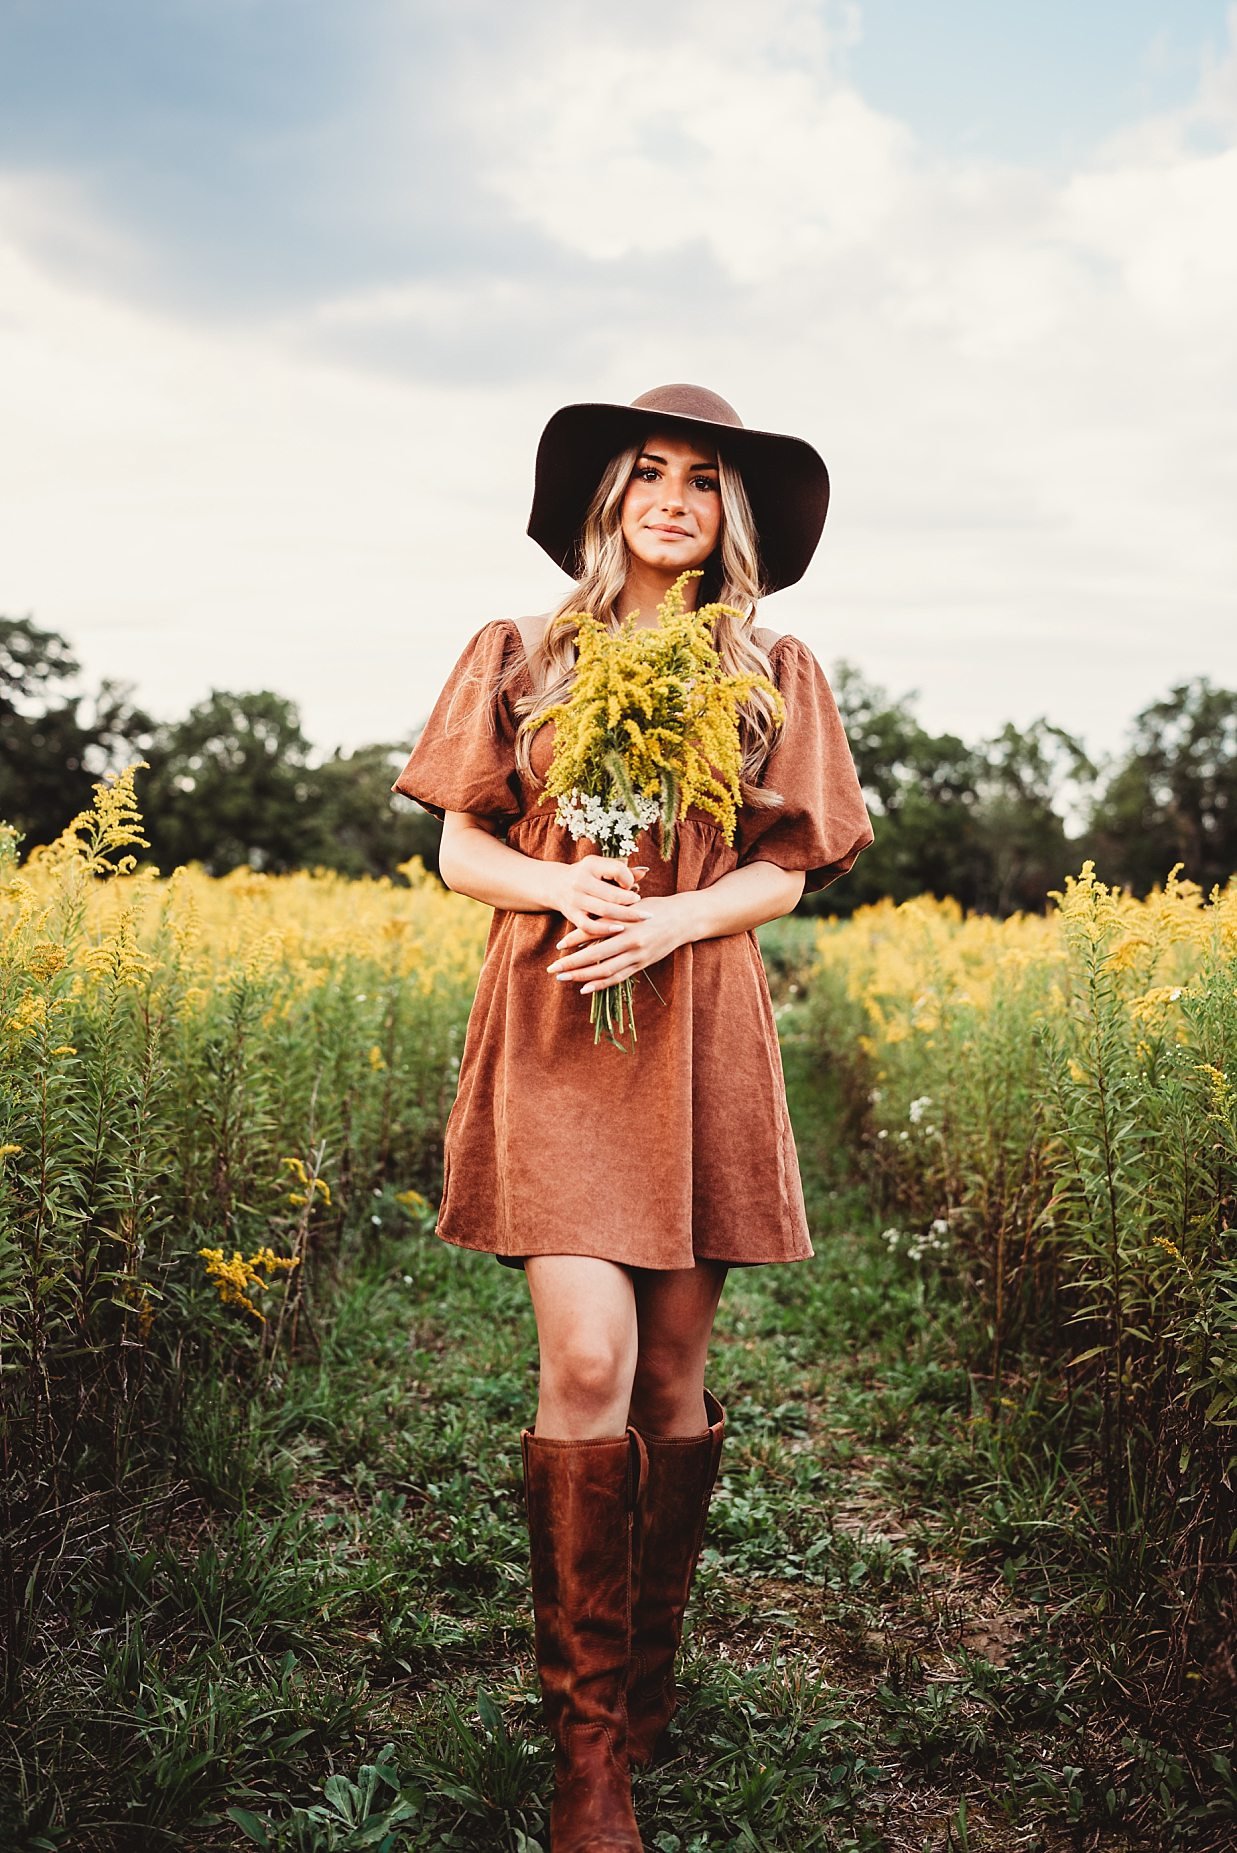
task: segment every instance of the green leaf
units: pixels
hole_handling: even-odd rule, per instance
[[[269,1848],[271,1844],[265,1825],[258,1817],[248,1810],[233,1805],[224,1812],[241,1829],[254,1844],[263,1849]]]

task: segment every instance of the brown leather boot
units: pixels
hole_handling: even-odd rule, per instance
[[[633,1812],[627,1751],[626,1686],[630,1654],[632,1533],[648,1465],[642,1439],[630,1428],[622,1438],[578,1441],[539,1438],[528,1431],[521,1433],[529,1526],[536,1653],[546,1718],[555,1747],[556,1788],[550,1814],[551,1853],[639,1853],[642,1843]]]
[[[705,1412],[709,1427],[701,1436],[663,1438],[643,1436],[648,1457],[648,1477],[633,1554],[632,1643],[628,1693],[628,1753],[631,1766],[644,1767],[652,1761],[658,1742],[678,1705],[673,1666],[681,1640],[684,1616],[702,1543],[712,1489],[717,1476],[724,1433],[725,1411],[706,1389]]]

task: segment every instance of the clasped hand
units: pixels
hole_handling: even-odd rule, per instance
[[[618,983],[665,958],[686,940],[681,896],[640,897],[637,883],[648,868],[631,868],[623,861],[592,854],[562,868],[563,883],[558,906],[571,928],[555,947],[559,956],[546,968],[558,981],[579,983],[582,996]]]

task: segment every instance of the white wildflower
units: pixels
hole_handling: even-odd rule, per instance
[[[636,793],[636,815],[620,800],[609,802],[576,788],[557,799],[557,821],[576,840],[586,839],[605,849],[606,853],[621,857],[634,853],[639,833],[651,827],[660,815],[660,806],[657,800]]]
[[[922,1120],[924,1112],[933,1103],[930,1096],[921,1096],[911,1101],[908,1110],[908,1119],[913,1123],[918,1123]]]

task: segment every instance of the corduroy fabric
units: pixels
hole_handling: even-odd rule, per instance
[[[684,1269],[705,1258],[736,1264],[798,1260],[812,1255],[772,1006],[754,932],[700,941],[679,948],[636,983],[638,1045],[627,1053],[594,1042],[587,1000],[546,972],[566,924],[558,915],[495,911],[462,1053],[457,1096],[446,1129],[439,1235],[454,1244],[510,1258],[553,1253],[592,1255],[639,1268]],[[783,635],[768,650],[787,716],[762,778],[784,801],[778,809],[743,808],[733,847],[709,817],[692,812],[680,827],[671,860],[663,861],[651,835],[638,846],[646,896],[705,887],[735,867],[762,860],[805,873],[807,890],[820,888],[848,870],[873,836],[840,718],[825,676],[806,644]],[[434,813],[469,812],[503,824],[509,845],[530,856],[572,862],[592,851],[557,825],[553,803],[539,804],[540,783],[527,789],[516,767],[514,701],[529,682],[519,627],[502,619],[482,627],[465,646],[395,786]],[[534,780],[543,780],[554,744],[552,723],[533,738]]]

